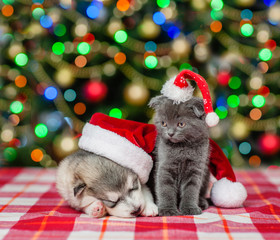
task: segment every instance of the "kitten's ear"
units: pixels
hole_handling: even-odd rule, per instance
[[[81,194],[84,190],[86,186],[86,184],[84,183],[78,183],[73,189],[74,194],[75,198],[76,196]]]
[[[196,102],[192,107],[193,110],[196,116],[201,119],[204,120],[206,116],[204,108],[203,103],[199,102]]]
[[[160,96],[157,96],[151,99],[149,103],[148,102],[148,106],[154,109],[155,110],[157,109],[162,102],[165,97],[162,95],[158,95]]]

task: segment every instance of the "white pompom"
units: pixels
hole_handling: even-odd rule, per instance
[[[208,126],[211,127],[216,126],[218,124],[219,120],[219,119],[218,115],[214,112],[211,112],[206,115],[206,119],[205,120]]]
[[[174,83],[175,77],[166,82],[163,86],[161,92],[162,94],[171,100],[175,101],[174,102],[174,104],[178,104],[182,102],[185,102],[192,98],[194,89],[189,83],[187,88],[181,88],[175,85]]]
[[[246,200],[247,196],[247,192],[244,186],[239,182],[233,182],[227,179],[227,178],[223,178],[218,181],[214,183],[211,192],[211,199],[215,206],[219,207],[230,208],[234,208],[241,207],[244,201]]]

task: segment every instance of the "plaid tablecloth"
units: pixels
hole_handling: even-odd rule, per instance
[[[248,192],[248,197],[243,208],[233,209],[226,209],[211,207],[198,216],[154,217],[141,217],[128,219],[112,217],[107,217],[100,219],[94,219],[71,208],[61,198],[55,190],[55,169],[25,168],[1,168],[0,173],[0,239],[22,240],[27,239],[37,240],[44,239],[73,240],[94,239],[107,240],[118,239],[122,240],[137,239],[185,239],[190,240],[194,239],[211,240],[235,239],[254,240],[264,239],[275,240],[280,240],[280,168],[273,170],[243,171],[236,171],[237,179],[244,184]]]

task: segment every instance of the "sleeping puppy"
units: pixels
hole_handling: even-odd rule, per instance
[[[141,184],[138,177],[133,171],[118,164],[104,157],[83,150],[80,150],[67,157],[60,163],[57,172],[56,187],[61,196],[68,202],[71,207],[84,212],[93,217],[102,217],[107,214],[119,217],[154,216],[158,215],[158,207],[154,204],[152,195],[147,187]]]

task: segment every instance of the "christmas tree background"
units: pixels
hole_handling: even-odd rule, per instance
[[[153,111],[146,106],[150,98],[159,94],[161,88],[165,81],[178,74],[180,70],[189,69],[202,75],[207,80],[212,96],[214,109],[221,119],[217,126],[210,129],[211,137],[216,140],[235,167],[253,167],[280,165],[279,151],[280,103],[279,87],[280,83],[280,13],[280,2],[275,0],[236,0],[232,1],[212,0],[121,0],[117,1],[109,0],[99,1],[1,0],[0,44],[1,50],[0,65],[0,145],[0,166],[32,166],[55,167],[61,159],[77,149],[78,137],[84,124],[94,112],[101,112],[115,117],[145,122],[152,122]],[[200,91],[196,90],[195,95],[200,96]]]

